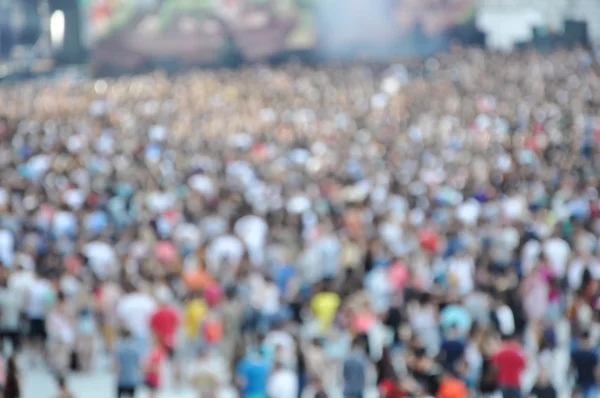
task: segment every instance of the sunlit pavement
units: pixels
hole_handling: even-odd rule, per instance
[[[74,374],[68,377],[67,383],[75,398],[111,398],[116,397],[116,385],[113,375],[108,371],[98,370],[88,374]],[[40,369],[28,370],[22,373],[22,380],[24,385],[23,398],[53,398],[57,396],[57,387],[55,381],[48,372]],[[159,392],[158,398],[199,398],[190,387],[179,387],[171,388],[167,387]],[[365,394],[365,398],[378,398],[377,391],[372,388]],[[135,398],[144,398],[148,396],[145,391],[140,390]],[[235,394],[221,394],[219,398],[235,398]],[[341,398],[341,392],[332,392],[332,398]],[[307,395],[312,396],[309,392]]]
[[[89,373],[78,373],[70,375],[67,379],[67,383],[76,398],[112,398],[116,396],[116,383],[107,359],[102,357],[98,362],[96,369]],[[57,388],[56,383],[49,372],[43,368],[29,368],[25,360],[21,360],[19,366],[21,370],[21,379],[23,383],[23,398],[53,398],[57,396]],[[559,398],[570,398],[567,373],[569,364],[569,352],[568,348],[569,334],[568,325],[563,321],[558,328],[557,333],[559,345],[554,355],[554,373],[551,377],[555,383],[559,393]],[[167,376],[165,388],[159,392],[158,398],[199,398],[190,387],[171,387]],[[538,370],[537,361],[532,358],[528,359],[529,366],[523,377],[524,387],[530,388],[535,381]],[[371,387],[365,394],[365,398],[377,398],[378,394],[375,388]],[[341,391],[330,391],[330,398],[342,398]],[[143,398],[147,397],[146,391],[141,390],[135,398]],[[218,398],[235,398],[235,394],[223,394]],[[308,391],[305,397],[309,398],[312,394]],[[162,373],[169,374],[168,370]]]
[[[112,374],[108,371],[97,371],[86,374],[83,373],[70,375],[67,379],[67,384],[73,393],[75,398],[111,398],[116,397],[116,383]],[[35,369],[29,370],[22,372],[23,390],[23,398],[53,398],[57,396],[57,389],[56,382],[47,371]],[[158,397],[165,398],[197,398],[191,389],[179,388],[161,391]],[[141,391],[136,397],[142,398],[147,396],[145,391]]]

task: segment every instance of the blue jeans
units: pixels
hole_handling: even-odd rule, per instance
[[[598,389],[595,385],[591,384],[593,385],[583,385],[577,386],[577,390],[581,393],[581,398],[597,398]]]
[[[520,388],[516,387],[501,387],[501,390],[503,398],[520,398],[522,397],[522,393]]]

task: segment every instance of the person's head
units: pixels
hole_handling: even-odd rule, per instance
[[[510,334],[502,334],[502,338],[501,336],[503,342],[517,342],[519,341],[519,337],[518,334],[514,333]]]
[[[542,368],[538,375],[537,382],[538,385],[545,386],[549,384],[549,378],[547,372],[544,368]]]
[[[124,326],[122,328],[121,326],[119,333],[119,337],[122,339],[128,339],[132,337],[132,334],[129,328],[128,328]]]
[[[197,354],[198,358],[206,358],[210,353],[210,349],[206,346],[202,345],[204,346],[199,347],[197,351]]]
[[[285,367],[281,359],[279,358],[277,358],[273,363],[273,371],[277,371],[283,369]]]
[[[456,323],[452,323],[446,332],[447,337],[453,339],[451,338],[456,338],[460,335],[460,331],[458,326]]]
[[[364,352],[366,348],[365,337],[366,336],[359,335],[354,338],[352,342],[352,350],[355,351]]]
[[[587,347],[591,345],[591,339],[590,332],[587,330],[585,330],[581,333],[580,338],[580,344],[585,347]]]

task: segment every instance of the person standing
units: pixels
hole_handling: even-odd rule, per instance
[[[198,355],[189,368],[188,379],[191,383],[194,389],[197,390],[199,398],[216,398],[220,392],[231,380],[231,375],[228,363],[218,349],[204,347],[199,349]]]
[[[456,365],[464,358],[466,347],[465,341],[460,335],[457,325],[452,325],[441,345],[440,354],[441,354],[442,364],[447,371],[452,372],[456,371]]]
[[[19,324],[20,322],[20,301],[18,296],[8,288],[6,280],[3,280],[0,289],[0,353],[4,353],[5,344],[8,340],[11,344],[11,352],[15,354],[19,352],[21,336]]]
[[[4,387],[3,396],[5,398],[21,398],[21,392],[19,376],[18,368],[17,368],[15,355],[13,355],[8,359],[7,364],[6,382]]]
[[[252,346],[248,348],[246,356],[238,363],[236,370],[236,378],[237,384],[240,390],[240,396],[243,398],[266,398],[267,394],[267,383],[270,370],[267,361],[261,356],[260,351],[257,347]]]
[[[351,351],[344,361],[343,366],[344,394],[344,398],[362,398],[365,387],[366,372],[368,359],[367,360],[365,343],[363,338],[357,336],[352,343]]]
[[[576,375],[576,391],[580,394],[581,398],[592,398],[597,396],[598,389],[597,385],[598,359],[596,352],[592,348],[591,340],[588,332],[584,332],[581,337],[579,347],[571,353],[571,369],[575,371]]]
[[[180,316],[178,311],[163,298],[159,298],[159,306],[150,318],[150,326],[159,343],[163,348],[169,360],[172,361],[174,375],[176,381],[178,378],[178,368],[175,362],[175,345],[176,335],[180,322]]]
[[[520,376],[526,367],[526,359],[521,346],[518,342],[515,335],[508,337],[504,337],[504,341],[492,358],[492,362],[497,369],[497,379],[504,398],[518,398],[522,397]]]
[[[61,377],[65,375],[71,364],[71,358],[75,345],[75,332],[72,320],[67,311],[67,303],[61,294],[54,309],[49,313],[47,321],[48,335],[48,361],[56,376]]]
[[[156,302],[152,296],[148,293],[149,288],[147,286],[137,289],[131,284],[126,282],[125,290],[126,294],[120,298],[116,311],[119,321],[128,328],[133,335],[143,344],[145,349],[149,347],[151,340],[150,331],[150,319],[156,310],[157,306]]]
[[[115,280],[109,280],[104,282],[102,286],[99,290],[98,302],[97,309],[100,316],[101,329],[107,352],[112,354],[115,346],[115,338],[117,335],[118,329],[117,325],[118,323],[117,308],[122,292],[121,286]]]
[[[297,398],[299,388],[298,377],[296,373],[288,368],[285,367],[281,361],[276,360],[272,371],[269,377],[267,385],[267,394],[268,398]]]
[[[530,393],[530,396],[537,398],[557,398],[557,394],[556,390],[552,385],[549,380],[547,375],[546,375],[545,371],[542,371],[539,376],[537,380]]]
[[[46,322],[46,315],[48,304],[48,298],[53,293],[51,287],[47,281],[41,278],[37,271],[34,275],[34,279],[28,287],[25,305],[25,312],[28,321],[29,341],[33,352],[31,358],[32,364],[35,364],[36,356],[43,360],[45,349],[45,342],[47,337]]]
[[[128,329],[122,328],[116,347],[114,368],[118,375],[117,398],[121,398],[128,397],[133,398],[142,382],[142,357],[143,353],[140,343],[132,335]]]

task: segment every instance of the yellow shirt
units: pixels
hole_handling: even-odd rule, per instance
[[[201,323],[202,323],[209,309],[205,301],[201,299],[193,299],[186,304],[185,309],[185,328],[186,334],[188,338],[194,338],[199,336]]]
[[[330,292],[323,292],[315,295],[311,302],[312,311],[321,323],[323,331],[326,331],[331,325],[334,319],[340,304],[340,297],[336,293]]]

